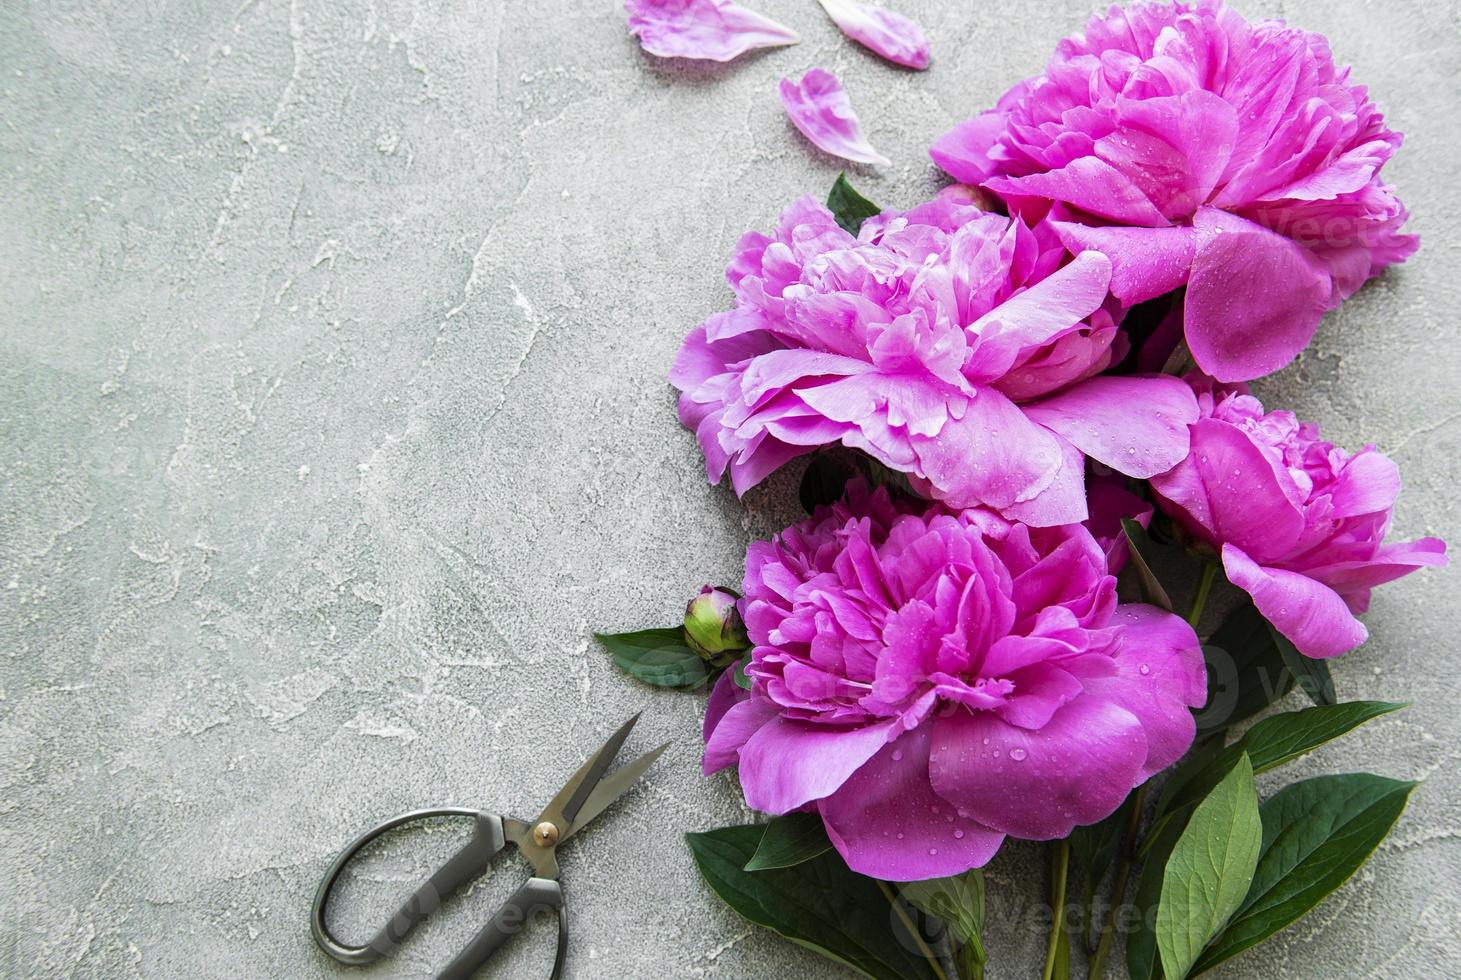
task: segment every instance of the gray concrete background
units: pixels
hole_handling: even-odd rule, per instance
[[[586,977],[834,977],[839,969],[741,921],[701,888],[680,834],[746,818],[732,781],[698,776],[700,697],[651,691],[616,673],[588,631],[667,623],[703,580],[736,582],[744,544],[795,514],[790,473],[741,502],[704,484],[697,447],[677,425],[665,373],[682,334],[728,300],[720,273],[736,237],[803,192],[823,194],[839,169],[792,130],[773,91],[778,77],[819,63],[840,73],[889,169],[855,171],[855,183],[886,206],[911,206],[939,185],[922,151],[934,136],[1040,66],[1056,39],[1082,22],[1091,3],[900,4],[933,38],[935,63],[926,74],[893,69],[842,39],[810,0],[763,0],[754,6],[800,30],[802,45],[711,68],[663,64],[640,54],[614,1],[4,0],[0,4],[0,547],[0,974],[54,977],[347,977],[314,949],[305,926],[311,890],[330,853],[369,822],[400,809],[451,802],[528,811],[619,718],[647,709],[635,747],[676,740],[649,783],[565,853],[564,876],[575,913],[571,974]],[[1312,350],[1259,392],[1316,420],[1341,443],[1375,442],[1398,458],[1406,479],[1396,533],[1457,537],[1461,160],[1459,4],[1245,0],[1242,9],[1323,31],[1410,139],[1387,172],[1412,209],[1424,249],[1327,319]],[[1450,977],[1461,973],[1456,570],[1418,575],[1380,591],[1368,619],[1375,639],[1336,666],[1341,696],[1413,700],[1414,706],[1287,770],[1285,776],[1361,769],[1427,780],[1395,833],[1360,876],[1288,934],[1222,970],[1223,977]],[[1038,849],[1014,845],[991,866],[993,978],[1031,976],[1044,939],[1030,918],[1045,888]],[[444,832],[382,848],[353,887],[354,934],[452,843]],[[422,932],[395,963],[360,976],[425,976],[463,941],[501,885],[482,888]],[[545,976],[550,940],[542,929],[490,975]]]

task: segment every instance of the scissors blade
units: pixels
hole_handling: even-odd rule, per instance
[[[576,772],[543,810],[538,822],[549,821],[558,826],[561,833],[571,827],[582,805],[598,784],[612,763],[615,756],[640,716],[637,712],[627,720]]]
[[[632,787],[654,763],[670,744],[666,742],[635,760],[601,781],[584,802],[563,838],[570,836],[585,826]]]

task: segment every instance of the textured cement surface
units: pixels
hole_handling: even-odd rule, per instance
[[[937,59],[922,75],[888,67],[842,39],[809,0],[765,0],[756,6],[801,30],[804,44],[713,69],[662,64],[640,53],[612,0],[134,0],[0,1],[0,631],[0,975],[50,977],[333,977],[350,975],[315,951],[305,927],[310,892],[331,852],[370,821],[401,809],[450,802],[525,810],[541,802],[587,747],[632,710],[647,710],[633,746],[676,740],[649,783],[565,853],[564,875],[575,910],[572,976],[835,977],[841,970],[739,920],[701,888],[680,833],[746,818],[732,782],[697,775],[700,698],[647,690],[615,672],[588,632],[666,623],[703,580],[735,582],[744,544],[794,514],[791,473],[741,502],[704,484],[694,440],[676,425],[665,374],[682,333],[728,301],[720,270],[736,237],[803,192],[823,194],[838,170],[789,127],[773,91],[778,76],[820,63],[841,73],[889,168],[853,174],[873,199],[908,207],[939,185],[922,151],[933,136],[1039,66],[1056,39],[1085,19],[1090,2],[899,3],[926,24]],[[1317,420],[1342,443],[1375,442],[1398,458],[1406,479],[1396,533],[1457,535],[1461,273],[1458,4],[1248,0],[1242,8],[1326,32],[1410,140],[1387,172],[1412,209],[1424,250],[1327,319],[1311,352],[1259,391]],[[1233,963],[1223,977],[1449,977],[1461,974],[1461,774],[1456,649],[1457,571],[1418,575],[1380,591],[1368,619],[1375,639],[1336,667],[1341,696],[1413,700],[1415,706],[1291,768],[1292,775],[1365,768],[1427,782],[1367,870],[1290,933]],[[1045,886],[1037,849],[1015,846],[992,865],[991,977],[1030,977],[1044,940],[1032,918]],[[343,932],[356,936],[452,843],[444,831],[384,847],[355,880]],[[360,976],[425,976],[462,942],[505,879],[428,925],[395,963]],[[545,976],[549,938],[541,928],[491,975]]]

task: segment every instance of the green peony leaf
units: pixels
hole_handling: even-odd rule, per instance
[[[1131,811],[1135,804],[1134,791],[1117,810],[1098,823],[1075,827],[1069,838],[1073,856],[1081,867],[1089,882],[1098,883],[1114,860],[1131,821]]]
[[[840,173],[827,197],[826,205],[833,215],[838,225],[852,235],[857,236],[865,220],[880,213],[881,209],[864,197],[849,184],[844,173]]]
[[[745,690],[751,690],[753,686],[751,678],[747,675],[746,670],[751,661],[751,655],[748,653],[737,660],[731,668],[733,672],[732,679],[737,686]]]
[[[1301,688],[1316,705],[1332,705],[1336,703],[1336,694],[1327,661],[1304,656],[1286,637],[1270,624],[1269,628],[1275,645],[1285,666]]]
[[[1234,610],[1203,647],[1209,675],[1209,696],[1207,704],[1196,716],[1199,736],[1206,735],[1248,718],[1287,694],[1293,688],[1294,678],[1285,666],[1268,625],[1251,601],[1246,601]]]
[[[984,918],[984,879],[982,869],[975,868],[956,876],[905,883],[900,886],[900,892],[907,901],[919,910],[944,922],[960,943],[974,947],[977,962],[983,963],[986,958],[982,941]]]
[[[1155,931],[1163,974],[1170,980],[1185,978],[1209,941],[1241,905],[1253,879],[1263,837],[1251,764],[1245,754],[1195,810],[1166,863],[1157,911]]]
[[[744,867],[746,871],[755,871],[791,867],[824,853],[832,848],[820,816],[814,813],[794,813],[775,817],[765,825],[765,830],[754,854]]]
[[[789,868],[747,872],[745,866],[755,853],[765,830],[760,826],[747,824],[685,835],[701,875],[709,887],[741,916],[875,980],[936,980],[936,975],[911,938],[894,930],[897,921],[878,882],[849,870],[839,855],[832,851]]]
[[[710,668],[700,656],[685,643],[682,629],[668,628],[613,634],[595,633],[596,638],[613,654],[616,665],[634,677],[653,686],[679,688],[693,688],[702,684],[709,678]]]
[[[1130,565],[1136,574],[1143,600],[1168,612],[1173,612],[1173,605],[1167,593],[1151,569],[1143,551],[1153,547],[1146,532],[1138,522],[1130,518],[1122,518],[1121,523],[1129,544],[1130,556]]]
[[[1353,875],[1393,827],[1417,784],[1361,773],[1317,777],[1286,786],[1261,806],[1262,846],[1251,886],[1233,918],[1195,964],[1194,974],[1203,972],[1276,933],[1299,919]]]
[[[1164,790],[1162,812],[1171,812],[1196,803],[1216,785],[1245,752],[1248,756],[1257,775],[1292,761],[1373,719],[1406,707],[1399,702],[1357,701],[1332,705],[1316,706],[1272,716],[1257,723],[1239,741],[1215,754],[1210,751],[1196,753],[1177,768]]]

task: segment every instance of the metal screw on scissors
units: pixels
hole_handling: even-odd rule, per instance
[[[531,864],[535,872],[500,908],[493,918],[438,975],[438,980],[467,980],[538,911],[551,909],[557,912],[558,940],[552,979],[560,978],[568,941],[566,912],[555,849],[626,792],[658,758],[669,743],[657,747],[606,778],[607,771],[638,718],[638,713],[629,719],[591,756],[531,823],[469,808],[451,807],[413,811],[387,820],[351,842],[331,863],[318,887],[311,910],[311,932],[318,945],[333,958],[346,964],[367,964],[393,953],[413,928],[438,908],[442,900],[485,872],[494,857],[511,841]],[[360,850],[384,833],[413,821],[442,816],[466,816],[475,818],[473,838],[409,898],[369,943],[358,946],[345,945],[332,937],[324,920],[329,896],[341,872]]]

